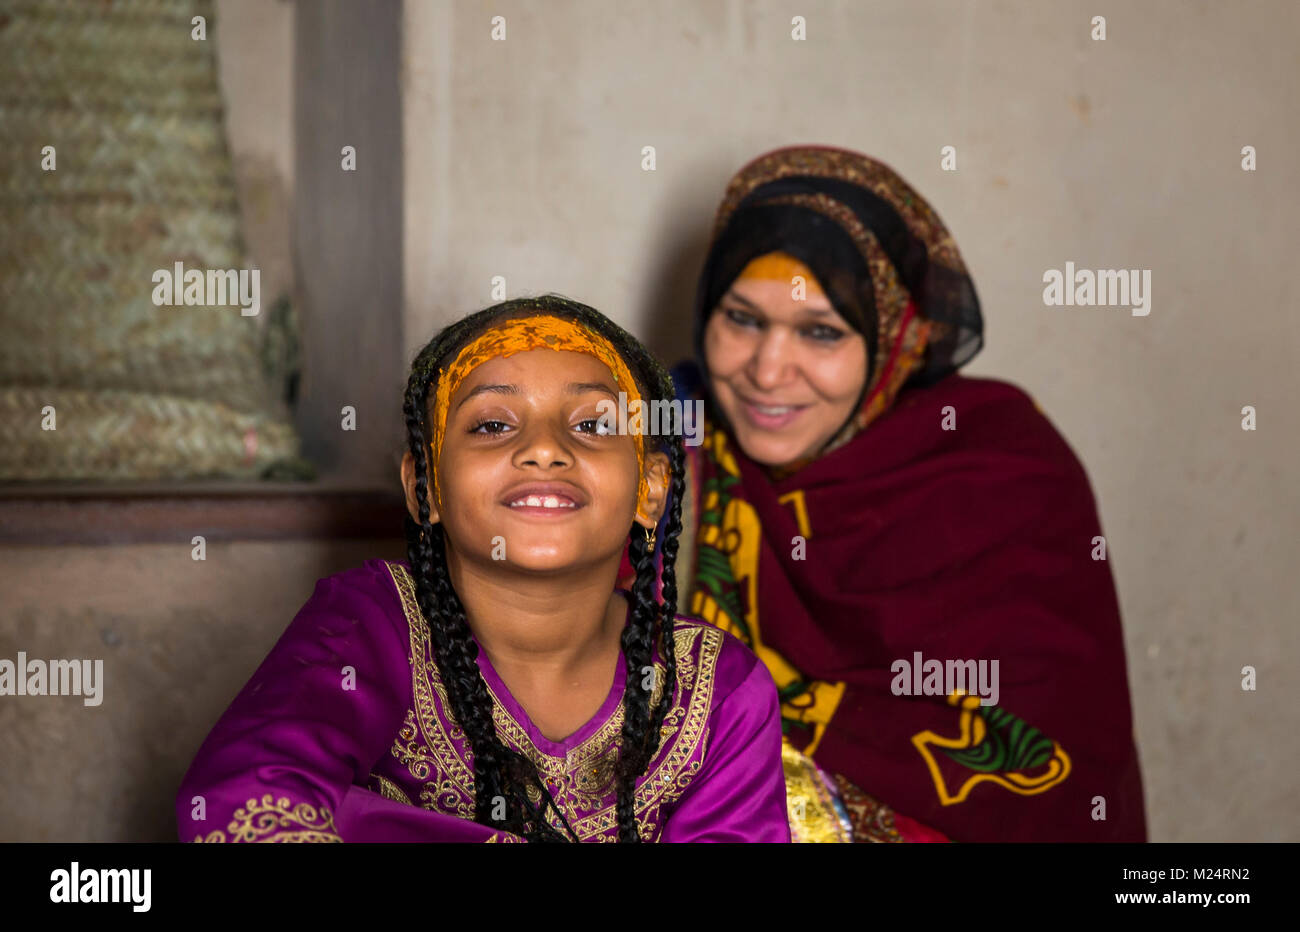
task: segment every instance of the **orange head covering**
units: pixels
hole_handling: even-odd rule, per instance
[[[737,277],[739,280],[745,278],[780,281],[793,283],[797,279],[802,279],[807,295],[819,297],[826,296],[814,272],[800,260],[786,253],[777,251],[760,255],[749,262]]]

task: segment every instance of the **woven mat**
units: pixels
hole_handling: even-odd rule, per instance
[[[299,445],[283,401],[285,372],[267,372],[267,341],[284,341],[264,326],[273,295],[261,294],[262,314],[245,318],[237,306],[154,306],[154,272],[182,262],[185,269],[247,269],[217,79],[213,4],[204,0],[117,0],[107,3],[68,0],[0,1],[0,136],[8,154],[0,163],[0,479],[256,476],[297,460]],[[207,41],[191,39],[191,17],[206,17]],[[57,170],[42,171],[43,147],[55,146]],[[57,430],[42,430],[43,410],[55,408]]]

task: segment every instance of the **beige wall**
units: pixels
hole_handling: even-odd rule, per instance
[[[1234,4],[1164,1],[1110,6],[1075,2],[766,2],[671,0],[649,6],[576,1],[411,3],[406,6],[405,66],[407,344],[412,353],[440,324],[489,302],[491,276],[505,275],[510,296],[554,290],[591,302],[674,358],[685,350],[683,322],[709,223],[730,172],[768,148],[802,142],[848,145],[891,163],[937,207],[964,252],[986,312],[987,347],[967,371],[1014,381],[1029,390],[1079,453],[1095,484],[1123,606],[1152,837],[1159,840],[1300,839],[1300,804],[1294,793],[1300,718],[1286,679],[1296,666],[1300,497],[1292,476],[1298,432],[1293,353],[1300,344],[1293,265],[1300,175],[1294,43],[1300,8],[1286,1]],[[1144,319],[1115,308],[1045,308],[1042,273],[1071,260],[1079,267],[1152,269],[1152,312]],[[1091,16],[1108,13],[1106,41],[1090,40]],[[807,42],[789,39],[793,13],[807,17]],[[1257,406],[1259,431],[1242,432],[1240,409]],[[940,147],[957,148],[958,171],[940,171]],[[1241,667],[1258,668],[1258,692],[1241,691]],[[1259,171],[1240,170],[1243,145],[1257,147]],[[489,41],[493,15],[506,16],[507,41]],[[644,145],[657,147],[657,172],[640,170]]]
[[[311,594],[316,580],[373,558],[403,558],[401,542],[209,542],[205,561],[193,561],[187,539],[173,543],[115,547],[0,548],[0,658],[15,659],[19,650],[30,658],[103,660],[102,702],[89,708],[77,696],[0,698],[0,841],[176,841],[174,802],[181,779],[207,733]]]

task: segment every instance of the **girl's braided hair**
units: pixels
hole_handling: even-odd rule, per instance
[[[576,835],[531,761],[499,740],[494,723],[492,699],[476,663],[478,647],[472,639],[463,606],[453,586],[447,568],[442,525],[430,523],[429,398],[441,371],[463,347],[493,326],[514,318],[543,314],[581,323],[607,339],[624,359],[645,402],[675,398],[670,375],[636,339],[592,307],[554,294],[511,300],[486,308],[444,328],[421,350],[413,362],[403,402],[409,448],[414,458],[419,519],[405,518],[408,555],[421,611],[430,631],[433,658],[447,691],[451,713],[464,731],[474,758],[475,820],[536,841],[578,841]],[[661,600],[655,599],[655,555],[638,524],[629,531],[629,554],[637,576],[631,590],[630,617],[620,643],[626,664],[623,723],[615,775],[619,842],[641,841],[634,809],[635,784],[657,753],[662,722],[673,701],[676,678],[674,619],[677,596],[675,568],[681,524],[685,453],[680,429],[645,437],[647,454],[655,449],[668,454],[671,470],[670,501],[662,543]],[[651,708],[645,673],[652,668],[652,651],[656,638],[665,670],[659,701]]]

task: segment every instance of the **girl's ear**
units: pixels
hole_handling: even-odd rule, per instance
[[[405,499],[408,512],[414,521],[419,522],[418,498],[416,488],[416,474],[413,454],[409,450],[404,453],[400,469],[401,479],[405,494]],[[434,500],[431,480],[427,485],[427,495],[430,511],[430,522],[435,524],[440,522],[440,516]]]
[[[648,488],[645,498],[638,501],[636,522],[649,529],[653,529],[662,515],[667,503],[669,488],[669,458],[662,452],[652,452],[647,455],[645,471]]]

